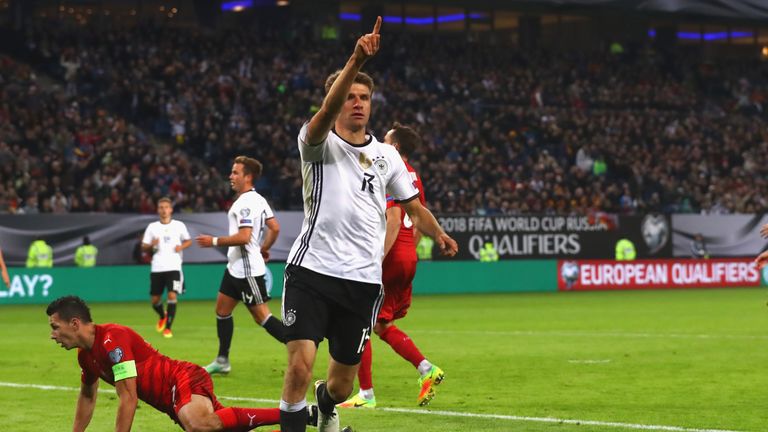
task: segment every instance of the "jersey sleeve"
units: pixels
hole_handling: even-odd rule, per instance
[[[136,377],[137,373],[135,359],[132,347],[131,335],[118,329],[114,329],[106,332],[102,341],[103,347],[109,360],[108,364],[111,364],[115,382],[125,379]]]
[[[180,226],[181,236],[182,241],[186,241],[191,239],[191,237],[186,225],[182,222],[180,222]]]
[[[306,122],[302,127],[299,133],[298,140],[299,149],[302,161],[307,162],[311,162],[322,161],[324,152],[327,145],[328,135],[322,143],[307,143],[308,125],[310,123]]]
[[[237,221],[238,228],[249,227],[254,227],[254,219],[258,216],[257,211],[257,201],[252,199],[244,199],[239,202],[237,207],[233,207],[234,215]]]
[[[393,170],[387,185],[387,193],[391,195],[396,203],[405,202],[409,201],[419,196],[419,191],[414,184],[408,171],[405,164],[398,154],[396,158],[390,158],[390,161],[393,166]]]
[[[265,198],[261,197],[265,219],[266,220],[267,219],[274,218],[274,214],[271,208]]]

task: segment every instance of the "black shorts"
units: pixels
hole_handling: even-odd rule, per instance
[[[158,295],[162,295],[167,288],[168,292],[173,291],[178,294],[182,294],[184,290],[183,280],[180,271],[167,271],[165,272],[151,272],[150,275],[151,286],[150,291],[150,295],[156,296]]]
[[[329,352],[334,360],[346,365],[354,365],[359,363],[365,343],[369,339],[373,325],[384,296],[381,285],[348,280],[325,275],[294,265],[288,265],[285,272],[285,285],[283,293],[282,313],[287,341],[304,339],[311,340],[318,344],[326,337],[329,342]]]
[[[266,287],[265,279],[264,275],[258,276],[247,276],[241,279],[231,275],[228,270],[225,270],[220,286],[219,292],[232,298],[237,300],[241,300],[246,306],[253,306],[265,303],[270,299]]]

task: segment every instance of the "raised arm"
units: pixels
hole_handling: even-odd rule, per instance
[[[85,431],[92,418],[96,403],[96,399],[98,387],[98,379],[91,384],[81,383],[80,393],[79,394],[76,407],[76,412],[72,430],[75,432],[80,432]]]
[[[401,204],[411,219],[416,229],[425,235],[429,236],[435,241],[443,255],[454,256],[458,251],[458,246],[455,240],[445,233],[432,213],[420,203],[418,199],[412,200]]]
[[[347,97],[355,78],[365,62],[378,52],[380,41],[380,30],[382,19],[379,15],[371,33],[364,35],[358,39],[353,53],[343,68],[341,73],[335,81],[328,92],[319,111],[313,116],[308,125],[306,145],[318,145],[324,141],[337,118]]]

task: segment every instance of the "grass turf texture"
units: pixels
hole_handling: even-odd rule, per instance
[[[374,381],[378,405],[377,410],[341,409],[342,425],[351,424],[356,432],[391,431],[632,431],[625,426],[545,422],[509,418],[465,417],[444,414],[426,415],[427,411],[582,420],[643,425],[664,425],[695,429],[766,430],[768,342],[768,312],[765,291],[755,289],[724,290],[642,291],[416,297],[410,315],[399,323],[428,357],[447,372],[432,404],[424,410],[415,406],[417,372],[379,339],[374,337]],[[4,431],[70,430],[77,391],[6,387],[8,383],[79,387],[79,374],[75,352],[63,350],[50,340],[44,306],[0,306],[0,422]],[[235,312],[235,333],[231,354],[232,374],[214,377],[215,389],[225,405],[274,407],[279,399],[286,356],[284,349],[254,323],[242,306]],[[91,304],[95,322],[116,322],[131,326],[164,354],[204,365],[216,357],[217,345],[213,302],[186,302],[181,299],[172,339],[165,339],[153,329],[157,318],[148,303]],[[117,396],[102,381],[97,408],[89,430],[113,429]],[[167,417],[141,402],[133,424],[136,431],[180,431]],[[327,365],[327,343],[321,344],[314,376],[323,378]],[[272,302],[273,311],[278,312],[279,302]],[[254,398],[234,401],[224,397]]]

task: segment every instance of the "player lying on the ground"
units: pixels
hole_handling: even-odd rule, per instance
[[[223,407],[216,398],[210,376],[202,367],[191,363],[172,359],[161,354],[130,328],[116,324],[96,324],[92,322],[89,308],[81,298],[74,296],[64,296],[50,303],[46,311],[52,331],[50,337],[67,350],[78,347],[78,361],[82,370],[81,383],[73,427],[73,431],[84,431],[91,420],[95,407],[99,378],[114,386],[119,399],[115,431],[130,431],[139,399],[169,416],[186,431],[246,431],[260,426],[279,423],[280,412],[278,408],[257,408]],[[316,424],[316,407],[311,408],[308,423]]]

